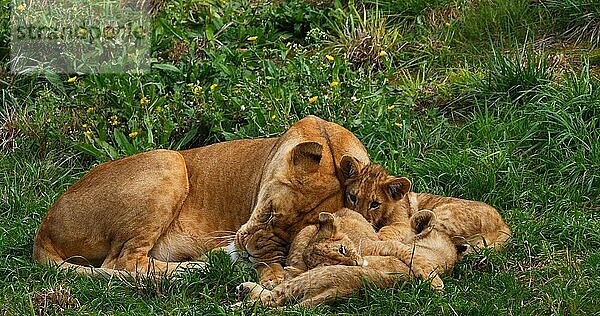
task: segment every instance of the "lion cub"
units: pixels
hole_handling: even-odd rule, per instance
[[[377,236],[372,227],[360,214],[347,209],[336,213],[320,213],[318,227],[310,228],[311,232],[301,236],[303,240],[293,244],[288,262],[296,265],[292,268],[299,275],[285,281],[271,291],[265,289],[256,283],[248,282],[241,284],[237,289],[239,298],[246,296],[248,301],[260,301],[263,305],[278,306],[291,299],[299,300],[299,305],[310,306],[332,302],[335,298],[349,295],[364,287],[366,281],[382,288],[393,287],[398,280],[406,280],[411,271],[410,264],[393,256],[383,256],[375,255],[361,256],[360,251],[370,252],[369,239],[361,239],[368,235]],[[457,260],[456,247],[447,235],[435,230],[435,214],[430,211],[420,211],[411,217],[410,221],[413,233],[408,241],[413,257],[424,259],[439,273],[451,270]],[[437,274],[432,282],[432,286],[441,289],[443,285]],[[305,267],[310,269],[304,273]],[[439,282],[435,286],[436,278]],[[285,267],[289,271],[291,267]]]
[[[468,244],[477,248],[496,248],[503,244],[511,235],[511,231],[495,208],[482,202],[449,197],[438,196],[433,194],[409,192],[411,187],[411,182],[407,178],[391,176],[383,167],[373,164],[365,166],[354,158],[343,155],[341,163],[342,172],[345,179],[345,205],[363,215],[378,231],[379,239],[384,240],[406,240],[411,233],[409,218],[419,210],[427,209],[433,211],[436,216],[436,229],[449,235],[458,244]]]
[[[409,272],[419,278],[424,279],[432,279],[432,287],[438,289],[443,288],[443,283],[437,274],[435,268],[427,258],[415,253],[413,248],[407,244],[391,240],[385,241],[379,240],[378,235],[370,224],[366,221],[362,215],[349,209],[342,209],[334,214],[323,212],[319,214],[319,225],[308,226],[301,230],[292,243],[286,263],[286,271],[292,276],[310,269],[322,266],[336,265],[361,266],[365,267],[369,265],[369,261],[364,259],[363,256],[391,256],[398,259],[410,268]]]

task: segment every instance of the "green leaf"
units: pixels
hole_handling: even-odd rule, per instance
[[[152,123],[150,122],[150,118],[147,116],[145,116],[144,119],[144,123],[147,129],[147,139],[148,143],[152,145],[154,148],[154,140],[152,128]]]
[[[214,30],[212,26],[207,24],[205,32],[206,36],[207,39],[212,42],[214,39]]]
[[[176,150],[180,150],[186,145],[195,137],[198,132],[198,127],[194,127],[186,133],[179,141],[174,148]]]
[[[170,137],[175,127],[175,125],[171,119],[167,118],[164,123],[163,128],[163,132],[161,136],[160,137],[160,145],[162,146],[167,144]]]
[[[153,63],[152,68],[161,70],[174,72],[181,73],[181,70],[175,66],[171,64],[165,63],[160,63],[158,64],[154,64]]]
[[[111,160],[113,160],[119,158],[119,155],[116,149],[108,143],[106,141],[98,140],[99,145],[101,146],[108,155]]]
[[[102,161],[106,161],[110,160],[108,156],[103,152],[90,144],[81,143],[77,143],[73,142],[73,147],[83,153],[91,156],[97,159]]]
[[[114,133],[115,140],[117,144],[126,154],[127,155],[132,155],[137,153],[138,152],[134,146],[129,142],[127,138],[124,134],[120,129],[116,129],[115,128]]]

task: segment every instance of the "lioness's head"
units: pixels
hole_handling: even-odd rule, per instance
[[[284,144],[265,171],[262,186],[258,195],[258,202],[248,222],[241,227],[236,234],[234,247],[239,254],[249,257],[250,261],[270,263],[282,261],[286,255],[286,250],[296,233],[308,224],[315,223],[320,210],[334,210],[342,208],[341,185],[336,173],[329,150],[319,143],[314,141],[304,141],[291,146]]]
[[[343,156],[341,162],[341,169],[345,181],[344,202],[345,207],[349,208],[363,215],[367,221],[376,227],[381,227],[385,225],[385,220],[390,217],[395,202],[403,198],[405,194],[409,192],[411,187],[411,181],[404,177],[400,177],[390,176],[386,170],[382,166],[374,164],[364,165],[360,162],[352,157],[348,156]]]
[[[309,270],[319,266],[338,265],[363,266],[367,266],[367,261],[361,257],[358,250],[355,245],[346,234],[338,231],[338,221],[333,214],[326,212],[319,213],[319,220],[318,229],[312,240],[308,244],[303,253],[303,260]]]

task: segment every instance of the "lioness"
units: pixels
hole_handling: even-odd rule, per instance
[[[281,137],[274,138],[230,141],[184,151],[154,150],[99,165],[91,170],[67,190],[51,207],[42,221],[34,240],[33,255],[36,261],[45,264],[66,262],[61,267],[74,267],[81,273],[122,270],[135,273],[172,273],[182,262],[197,259],[207,250],[227,245],[236,230],[242,228],[236,239],[237,245],[245,250],[257,265],[263,284],[273,284],[283,279],[283,269],[280,264],[292,239],[301,228],[316,221],[320,210],[341,209],[342,203],[339,164],[342,156],[349,155],[365,164],[370,163],[365,148],[352,133],[340,126],[309,115],[290,127]],[[89,270],[82,265],[96,267]]]
[[[366,165],[351,157],[347,156],[342,158],[341,167],[343,171],[345,190],[345,206],[363,215],[377,230],[381,240],[403,240],[412,234],[409,219],[418,210],[428,209],[434,212],[436,216],[437,228],[454,239],[456,243],[462,245],[466,243],[478,248],[488,247],[492,248],[500,246],[510,237],[511,231],[495,208],[482,202],[449,197],[444,197],[426,193],[418,193],[410,192],[411,182],[407,178],[390,176],[384,168],[375,164]]]
[[[403,261],[391,256],[360,256],[360,246],[354,242],[369,230],[376,235],[371,225],[360,214],[347,210],[335,214],[321,213],[319,227],[308,242],[309,247],[299,247],[290,249],[290,256],[302,257],[305,264],[314,268],[285,281],[271,291],[253,282],[243,283],[237,287],[238,299],[246,298],[250,302],[256,301],[269,306],[279,306],[291,299],[299,300],[299,305],[308,306],[329,303],[339,297],[347,296],[362,288],[369,282],[382,288],[391,287],[398,281],[407,279],[412,269]],[[413,250],[415,257],[422,257],[440,273],[450,271],[457,260],[456,248],[447,234],[437,231],[435,216],[432,211],[420,211],[411,217],[410,221],[413,234],[407,242]],[[341,257],[348,257],[344,261]]]

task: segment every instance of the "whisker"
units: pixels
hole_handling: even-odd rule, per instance
[[[358,247],[358,251],[357,251],[359,256],[362,256],[362,240],[360,240],[359,243]]]

